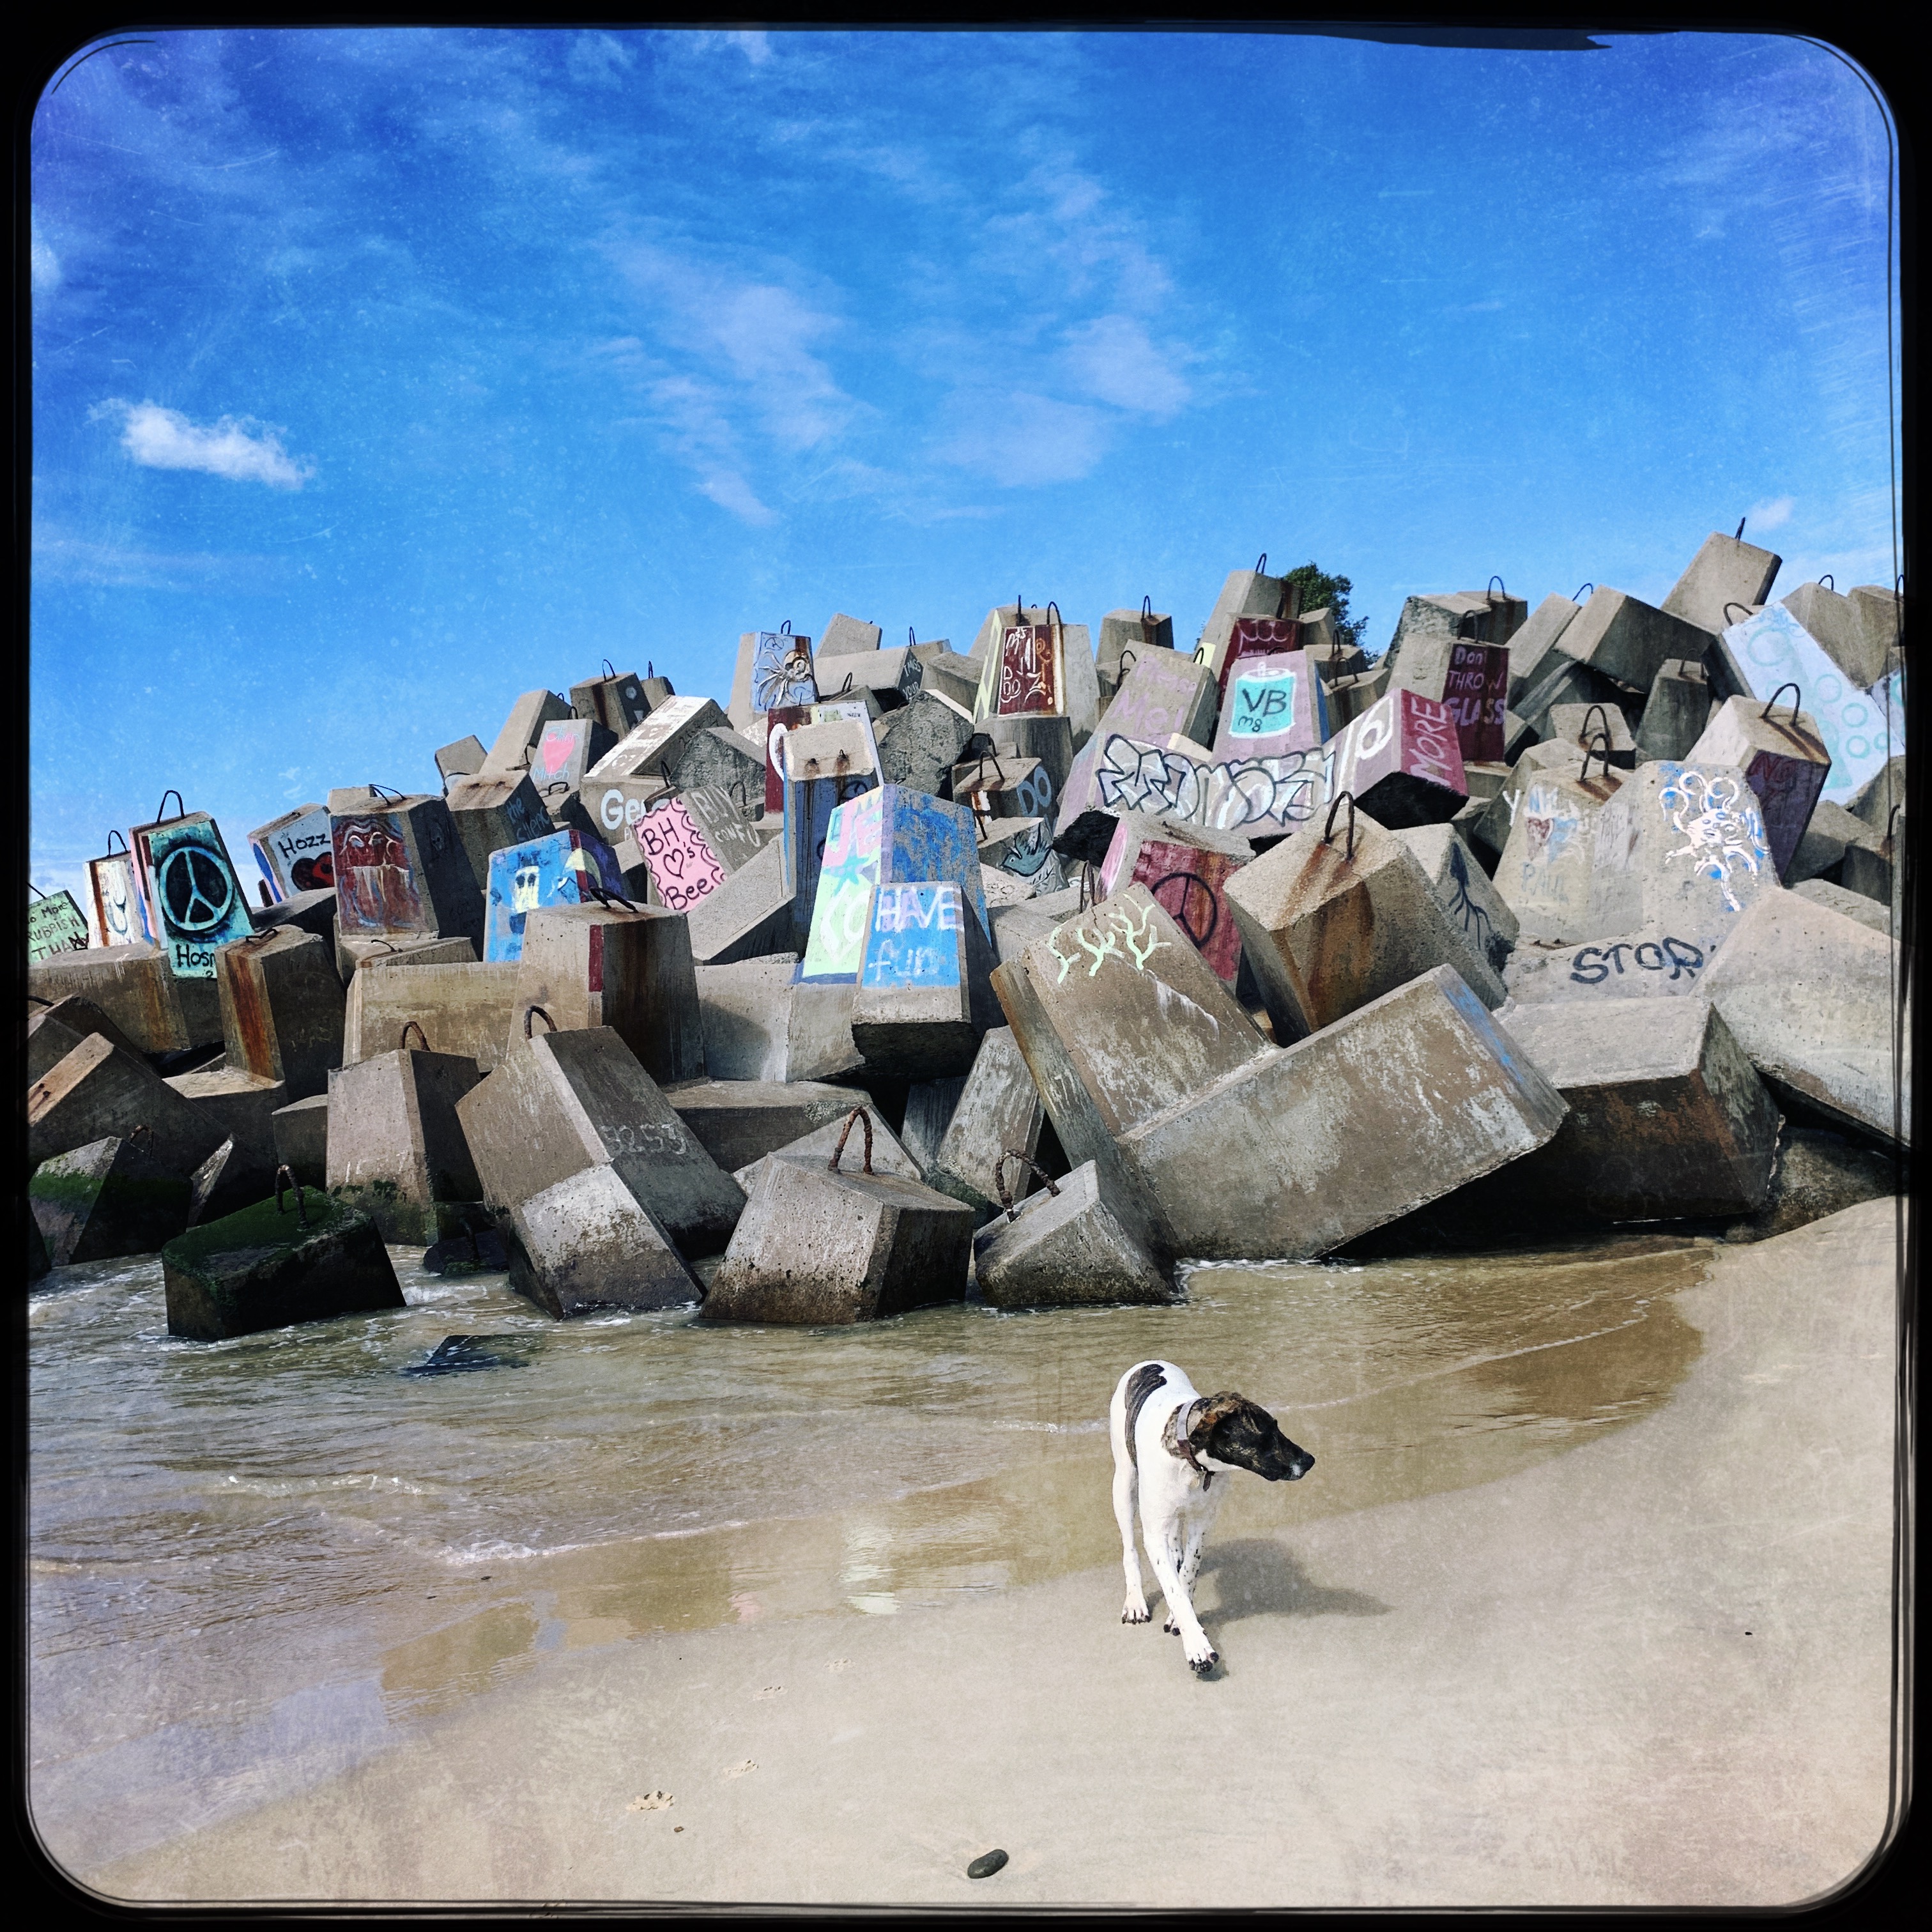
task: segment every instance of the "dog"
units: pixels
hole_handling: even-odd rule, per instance
[[[1186,1660],[1198,1675],[1205,1676],[1219,1660],[1193,1610],[1191,1598],[1203,1544],[1225,1494],[1215,1480],[1244,1469],[1270,1480],[1299,1480],[1313,1465],[1315,1457],[1288,1439],[1267,1410],[1235,1392],[1224,1391],[1204,1400],[1183,1370],[1170,1362],[1153,1360],[1136,1364],[1120,1377],[1110,1404],[1109,1424],[1114,1466],[1112,1501],[1122,1541],[1126,1594],[1121,1621],[1136,1624],[1150,1619],[1134,1539],[1134,1514],[1138,1506],[1143,1543],[1167,1603],[1166,1633],[1181,1636]]]

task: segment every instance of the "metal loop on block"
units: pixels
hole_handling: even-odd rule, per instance
[[[779,634],[784,635],[790,635],[792,632],[792,621],[788,619],[782,623]]]
[[[394,943],[384,938],[377,937],[368,942],[373,946],[382,947],[393,953],[399,950]]]
[[[558,792],[569,792],[571,787],[568,779],[559,779],[546,784],[543,788],[543,796],[547,796]]]
[[[1751,615],[1750,608],[1736,600],[1727,600],[1724,606],[1723,614],[1727,623],[1730,622],[1729,615],[1730,610],[1735,608],[1744,612],[1745,622],[1748,620]]]
[[[1587,746],[1598,734],[1593,734],[1590,722],[1593,717],[1602,720],[1598,730],[1602,735],[1608,736],[1610,733],[1606,709],[1602,703],[1598,702],[1592,704],[1586,713],[1582,728],[1582,741]]]
[[[646,676],[648,680],[654,679],[654,661],[647,660]]]
[[[1150,637],[1154,615],[1151,608],[1150,593],[1144,594],[1141,614],[1142,622]]]
[[[377,797],[399,801],[406,795],[392,788],[371,782],[365,788]]]
[[[614,678],[616,676],[612,662],[606,656],[601,660],[606,678]]]
[[[170,796],[175,796],[181,806],[180,816],[186,816],[184,800],[178,788],[170,787],[164,792],[155,814],[155,822],[160,822],[163,818],[162,808],[165,807],[166,798]]]
[[[1742,541],[1748,518],[1741,518],[1733,541]]]
[[[1046,608],[1046,625],[1051,631],[1057,632],[1064,622],[1055,601],[1050,598]]]
[[[535,1017],[542,1016],[545,1022],[548,1032],[558,1030],[553,1018],[544,1008],[534,1004],[526,1009],[524,1021],[524,1033],[526,1041],[532,1038],[532,1021]]]
[[[1799,712],[1799,700],[1802,695],[1797,681],[1788,681],[1778,687],[1767,700],[1760,715],[1762,719],[1768,719],[1772,706],[1785,691],[1788,690],[1794,693],[1792,719],[1795,724]]]
[[[299,1226],[306,1230],[310,1226],[305,1211],[305,1202],[302,1186],[288,1165],[284,1164],[278,1168],[276,1176],[275,1201],[278,1214],[286,1212],[283,1202],[286,1188],[292,1187],[295,1193]]]
[[[1132,662],[1137,662],[1139,653],[1130,646],[1123,645],[1120,653],[1119,675],[1124,680]]]
[[[44,898],[46,896],[44,889],[40,888],[30,880],[28,883],[28,890],[39,897]]]
[[[129,850],[125,836],[117,829],[111,828],[107,836],[108,842],[106,850],[108,856],[112,854],[114,849],[112,841],[118,838],[122,841],[121,849],[124,853]]]
[[[1583,759],[1580,771],[1580,784],[1587,780],[1588,766],[1591,758],[1594,754],[1600,758],[1603,775],[1606,777],[1610,769],[1610,736],[1607,730],[1602,730],[1586,739]]]
[[[1892,805],[1888,814],[1885,842],[1888,851],[1891,848],[1895,832],[1896,818],[1905,808],[1905,802],[1901,800]]]
[[[55,1003],[43,997],[29,993],[26,997],[28,1001],[50,1009]]]
[[[1835,584],[1834,575],[1830,572],[1822,574],[1817,580],[1821,586],[1831,588],[1835,594]]]
[[[1503,579],[1499,574],[1492,574],[1489,580],[1489,584],[1494,585],[1506,600],[1508,594]],[[1493,604],[1496,598],[1486,585],[1484,596]]]
[[[1255,568],[1255,574],[1265,574],[1268,560],[1268,554],[1264,550],[1258,556]]]
[[[1076,916],[1099,902],[1092,890],[1097,876],[1091,861],[1082,860],[1079,882],[1079,890],[1076,908]]]
[[[851,692],[854,671],[848,669],[843,683],[837,692],[834,694],[835,698],[842,698]]]
[[[917,644],[914,628],[909,625],[908,634],[908,649],[916,648]]]
[[[1054,1179],[1033,1159],[1018,1149],[1009,1148],[1003,1150],[995,1165],[994,1178],[1002,1207],[1005,1209],[1009,1221],[1016,1218],[1018,1209],[1010,1193],[1005,1176],[1007,1162],[1018,1160],[1044,1184],[1050,1196],[1057,1197],[1060,1191]]]
[[[863,1106],[854,1108],[847,1117],[827,1166],[830,1171],[838,1172],[841,1158],[855,1120],[862,1126],[864,1134],[863,1174],[873,1174],[872,1160],[873,1134],[870,1114]]]
[[[398,1045],[399,1050],[406,1048],[410,1032],[415,1031],[422,1043],[421,1051],[431,1051],[425,1032],[418,1020],[412,1018],[406,1022],[400,1031]]]
[[[1587,581],[1580,586],[1570,601],[1580,604],[1585,591],[1594,592],[1595,586],[1593,582]]]
[[[593,900],[607,909],[616,905],[634,914],[640,908],[623,894],[614,891],[586,874],[580,874],[578,881],[580,894],[587,892]]]
[[[1338,794],[1330,805],[1321,842],[1324,845],[1331,844],[1336,813],[1345,800],[1349,806],[1345,862],[1352,863],[1356,810],[1354,796],[1352,791],[1345,790]]]

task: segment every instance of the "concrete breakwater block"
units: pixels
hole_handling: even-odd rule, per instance
[[[508,1052],[488,1078],[471,1088],[456,1103],[456,1114],[485,1201],[511,1209],[592,1166],[610,1166],[682,1252],[696,1256],[722,1250],[744,1206],[742,1191],[708,1154],[620,1034],[603,1028],[549,1032],[537,1030]]]
[[[456,778],[472,775],[481,770],[488,758],[488,750],[473,734],[439,748],[434,756],[440,774],[446,782]]]
[[[478,946],[466,937],[345,938],[338,933],[334,946],[338,970],[346,986],[352,986],[353,976],[364,964],[375,963],[424,965],[478,962],[481,956]]]
[[[512,1042],[524,1036],[526,1014],[540,1007],[555,1028],[567,1030],[608,1028],[617,1032],[653,1079],[661,1084],[704,1077],[704,1031],[686,916],[646,907],[632,909],[590,904],[546,907],[530,914],[525,928],[508,1035]]]
[[[782,838],[778,837],[700,901],[686,915],[693,962],[701,965],[724,965],[792,950],[794,928],[798,918],[794,890],[785,880],[785,855]]]
[[[482,1078],[475,1060],[460,1056],[399,1047],[332,1072],[328,1090],[326,1177],[328,1189],[370,1214],[386,1240],[427,1245],[443,1232],[444,1206],[481,1202],[482,1187],[456,1110],[457,1104]]]
[[[1227,898],[1280,1043],[1313,1033],[1438,964],[1450,964],[1490,1006],[1502,1005],[1506,990],[1484,950],[1448,913],[1417,858],[1402,841],[1344,800],[1320,822],[1310,822],[1228,880]]]
[[[306,1186],[322,1190],[327,1185],[328,1096],[325,1094],[312,1096],[278,1108],[271,1118],[276,1166],[287,1166],[295,1179]]]
[[[936,795],[974,732],[970,714],[938,692],[922,689],[908,705],[892,716],[876,733],[881,781]]]
[[[1769,1192],[1762,1208],[1724,1227],[1722,1238],[1728,1244],[1769,1239],[1868,1200],[1904,1194],[1910,1184],[1909,1163],[1895,1152],[1879,1149],[1828,1130],[1794,1126],[1787,1121],[1780,1133]]]
[[[406,1028],[416,1025],[432,1051],[475,1060],[482,1072],[494,1067],[510,1039],[519,968],[516,962],[461,962],[422,965],[406,959],[376,958],[357,970],[348,988],[344,1016],[340,1064],[350,1066],[395,1047]]]
[[[1690,765],[1716,765],[1741,769],[1756,798],[1773,866],[1780,881],[1786,879],[1826,782],[1832,756],[1810,718],[1793,706],[1787,714],[1749,698],[1732,698],[1718,706],[1684,762]]]
[[[70,997],[85,1000],[110,1019],[122,1038],[144,1054],[180,1052],[217,1042],[223,1038],[219,998],[214,979],[176,978],[158,946],[141,944],[95,948],[59,954],[28,966],[27,992],[55,1005]]]
[[[1514,912],[1496,891],[1470,846],[1452,824],[1398,830],[1393,835],[1419,863],[1447,917],[1496,974],[1501,976],[1516,939],[1520,927]],[[1508,775],[1497,770],[1498,784]]]
[[[214,1340],[349,1314],[404,1307],[406,1302],[379,1229],[370,1216],[332,1197],[290,1190],[281,1202],[268,1199],[178,1236],[160,1249],[169,1334],[200,1340]]]
[[[767,1166],[776,1160],[793,1159],[824,1165],[829,1162],[844,1130],[844,1118],[826,1124],[736,1171],[732,1177],[748,1198],[754,1191]],[[882,1120],[874,1120],[872,1167],[876,1174],[920,1181],[926,1178],[914,1154]]]
[[[1016,1151],[1030,1164],[1037,1154],[1046,1111],[1012,1028],[1005,1025],[987,1031],[937,1143],[923,1178],[928,1185],[968,1204],[982,1225],[999,1210],[998,1162],[1009,1150]],[[1023,1199],[1033,1183],[1029,1166],[1008,1180]]]
[[[1504,972],[1504,983],[1513,1002],[1524,1004],[1559,1000],[1604,1000],[1694,992],[1713,956],[1700,945],[1660,926],[1574,945],[1523,944],[1513,951]]]
[[[194,1186],[189,1177],[170,1170],[144,1148],[146,1136],[137,1134],[130,1138],[107,1137],[44,1162],[35,1171],[26,1190],[32,1216],[44,1241],[46,1257],[54,1268],[154,1251],[188,1228],[193,1204]]]
[[[1719,624],[1702,628],[1668,609],[1660,610],[1625,593],[1606,586],[1596,589],[1576,618],[1565,626],[1553,646],[1553,652],[1592,670],[1636,692],[1647,692],[1662,664],[1668,659],[1702,659]]]
[[[1154,1259],[1135,1215],[1105,1198],[1096,1164],[1090,1161],[998,1216],[975,1235],[974,1249],[978,1291],[988,1306],[1009,1309],[1168,1304],[1179,1298],[1170,1272]]]
[[[86,999],[72,995],[44,1006],[29,1005],[25,1028],[27,1054],[26,1084],[31,1086],[76,1045],[91,1034],[100,1034],[131,1054],[139,1055],[142,1051],[100,1008]]]
[[[1120,1156],[1144,1197],[1158,1210],[1174,1252],[1206,1258],[1312,1258],[1541,1146],[1555,1134],[1568,1112],[1564,1100],[1451,969],[1440,965],[1288,1049],[1270,1048],[1120,1136]]]
[[[463,938],[480,946],[483,938],[483,912],[478,885],[444,798],[426,794],[400,796],[376,785],[332,788],[328,795],[338,939]]]
[[[729,1173],[745,1167],[821,1126],[847,1116],[856,1102],[853,1088],[819,1082],[796,1080],[782,1083],[742,1080],[685,1082],[665,1090],[665,1099],[718,1166]]]
[[[674,766],[696,734],[730,722],[714,701],[708,698],[674,696],[658,705],[588,770],[584,789],[587,794],[590,782],[660,774]]]
[[[1516,916],[1521,934],[1533,939],[1577,940],[1618,927],[1602,924],[1593,899],[1594,877],[1603,844],[1597,832],[1599,814],[1624,782],[1623,776],[1593,760],[1588,770],[1567,761],[1561,765],[1542,764],[1522,775],[1520,785],[1506,790],[1502,802],[1512,806],[1513,815],[1494,876],[1495,889]]]
[[[658,1222],[613,1163],[586,1166],[508,1208],[502,1222],[511,1287],[558,1320],[612,1308],[647,1310],[695,1303],[703,1292],[666,1228]]]
[[[1892,913],[1890,906],[1820,878],[1804,880],[1792,888],[1796,896],[1858,922],[1876,932],[1892,937]]]
[[[202,1112],[224,1138],[232,1140],[249,1164],[272,1174],[275,1164],[272,1115],[290,1100],[284,1082],[264,1078],[224,1066],[168,1077],[166,1084]]]
[[[1897,942],[1791,892],[1773,887],[1740,916],[1701,986],[1762,1077],[1823,1114],[1829,1122],[1909,1144],[1911,1100],[1910,1057],[1900,1062],[1894,1030],[1897,1000],[1903,983]]]
[[[1541,601],[1518,630],[1508,640],[1508,700],[1512,706],[1547,668],[1547,654],[1564,627],[1581,612],[1582,606],[1568,597],[1552,592]]]
[[[533,748],[548,723],[569,718],[573,715],[568,702],[562,694],[542,688],[522,693],[514,702],[480,770],[492,772],[517,772],[527,770]]]
[[[1633,769],[1636,761],[1636,745],[1623,711],[1616,705],[1564,704],[1552,706],[1547,716],[1549,737],[1575,746],[1580,760],[1586,749],[1596,749],[1598,733],[1608,736],[1608,765],[1622,771]]]
[[[1568,1102],[1570,1112],[1553,1138],[1485,1184],[1504,1196],[1498,1208],[1520,1207],[1617,1221],[1750,1214],[1766,1202],[1778,1141],[1779,1112],[1747,1057],[1708,998],[1695,997],[1660,1004],[1643,999],[1553,1003],[1524,1007],[1510,1017],[1510,1034]]]
[[[488,881],[491,855],[497,850],[524,844],[546,837],[556,830],[551,817],[528,771],[493,770],[450,779],[445,792],[452,822],[479,886]]]
[[[227,1137],[218,1124],[170,1086],[140,1057],[116,1046],[104,1035],[89,1034],[27,1089],[28,1160],[37,1167],[45,1160],[107,1137],[128,1138],[139,1129],[149,1137],[149,1151],[166,1169],[184,1175],[192,1174]]]
[[[912,1179],[865,1171],[870,1165],[849,1145],[831,1162],[780,1156],[767,1164],[710,1286],[700,1312],[703,1319],[832,1325],[887,1318],[918,1307],[964,1298],[975,1220],[970,1208]]]
[[[1659,925],[1688,936],[1710,956],[1756,898],[1779,889],[1758,800],[1742,770],[1735,766],[1698,762],[1657,761],[1640,766],[1597,814],[1586,923],[1552,936],[1582,938]],[[1504,886],[1508,854],[1497,879]]]
[[[285,928],[260,934],[217,950],[216,978],[228,1067],[285,1086],[289,1101],[326,1092],[328,1073],[343,1062],[346,996],[331,957],[331,946],[316,934]]]
[[[1707,674],[1701,662],[1671,659],[1662,664],[1651,684],[1648,695],[1634,735],[1636,750],[1644,759],[1683,760],[1704,731],[1711,711],[1712,695]]]
[[[1712,532],[1664,601],[1663,610],[1711,633],[1721,632],[1726,623],[1726,609],[1732,603],[1754,608],[1764,602],[1783,560],[1778,555],[1735,537]]]
[[[850,1010],[850,1037],[868,1072],[924,1081],[964,1074],[970,1069],[982,1034],[1000,1018],[988,979],[994,961],[990,944],[953,880],[878,884],[868,904],[863,950]],[[806,994],[834,990],[802,986]]]
[[[1110,1188],[1131,1185],[1118,1168],[1114,1138],[1268,1052],[1266,1040],[1174,922],[1143,886],[1133,886],[1038,938],[994,972],[993,986],[1070,1162],[1097,1162]]]

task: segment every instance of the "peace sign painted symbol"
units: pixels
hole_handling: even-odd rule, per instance
[[[161,896],[171,924],[185,934],[209,932],[221,925],[233,902],[235,887],[232,878],[214,855],[196,845],[183,845],[170,852],[163,862],[160,875]]]

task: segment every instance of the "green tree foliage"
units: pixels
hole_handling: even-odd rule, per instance
[[[1330,611],[1340,647],[1346,650],[1360,646],[1367,622],[1366,616],[1350,617],[1349,597],[1353,586],[1348,577],[1325,573],[1312,560],[1285,573],[1288,583],[1300,586],[1300,610],[1310,612],[1325,608]]]

